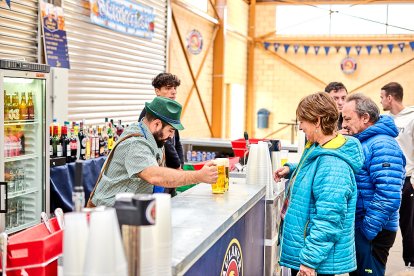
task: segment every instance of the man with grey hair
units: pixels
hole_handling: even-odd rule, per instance
[[[361,94],[353,94],[348,96],[342,110],[343,118],[343,127],[361,142],[365,157],[364,165],[359,173],[355,175],[357,184],[358,194],[355,224],[355,244],[357,259],[357,270],[350,275],[384,275],[389,251],[395,240],[399,222],[399,209],[401,202],[401,189],[404,182],[406,160],[395,138],[398,134],[398,130],[390,116],[380,114],[378,106],[369,98]]]

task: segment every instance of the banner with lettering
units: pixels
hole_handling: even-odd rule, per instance
[[[40,1],[41,11],[41,17],[43,34],[44,40],[46,61],[49,66],[53,67],[66,68],[70,69],[70,65],[69,58],[67,38],[66,34],[65,21],[62,7],[57,7],[51,4]]]
[[[155,27],[155,17],[154,8],[139,4],[135,1],[121,0],[90,0],[90,18],[92,23],[120,32],[148,39],[152,39]]]

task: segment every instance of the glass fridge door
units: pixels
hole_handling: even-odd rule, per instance
[[[4,179],[7,183],[7,212],[5,216],[5,228],[6,232],[11,233],[18,231],[39,223],[40,219],[40,214],[44,209],[44,205],[45,195],[44,191],[45,175],[44,143],[45,135],[45,99],[46,79],[14,77],[5,76],[3,79],[4,128],[3,141],[3,145],[4,159],[3,157]]]

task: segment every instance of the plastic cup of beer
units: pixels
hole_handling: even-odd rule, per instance
[[[224,164],[225,168],[225,173],[226,177],[225,182],[225,186],[224,190],[227,191],[228,191],[229,187],[229,165],[230,163],[228,158],[218,158],[215,160],[218,160]]]
[[[225,191],[226,171],[225,173],[225,163],[223,160],[217,159],[213,161],[216,166],[217,166],[218,176],[216,183],[212,184],[212,193],[215,194],[223,194]]]
[[[283,167],[288,161],[288,150],[282,150],[280,151],[280,155],[281,167]]]

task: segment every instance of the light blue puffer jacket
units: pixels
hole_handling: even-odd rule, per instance
[[[296,269],[302,264],[315,269],[319,274],[341,274],[356,270],[356,260],[354,238],[355,207],[357,198],[357,188],[354,174],[358,172],[363,163],[363,154],[361,146],[357,139],[350,137],[339,135],[323,146],[308,143],[299,164],[288,164],[291,174],[291,192],[290,203],[285,216],[280,244],[281,248],[280,265]]]
[[[399,209],[401,201],[401,191],[405,176],[405,167],[406,161],[404,155],[397,142],[394,138],[398,136],[398,130],[395,125],[393,120],[390,116],[382,115],[376,123],[353,137],[358,138],[362,145],[365,157],[364,165],[356,177],[358,188],[358,196],[356,214],[356,228],[360,228],[368,240],[374,239],[381,230],[384,229],[397,232],[399,223]]]

